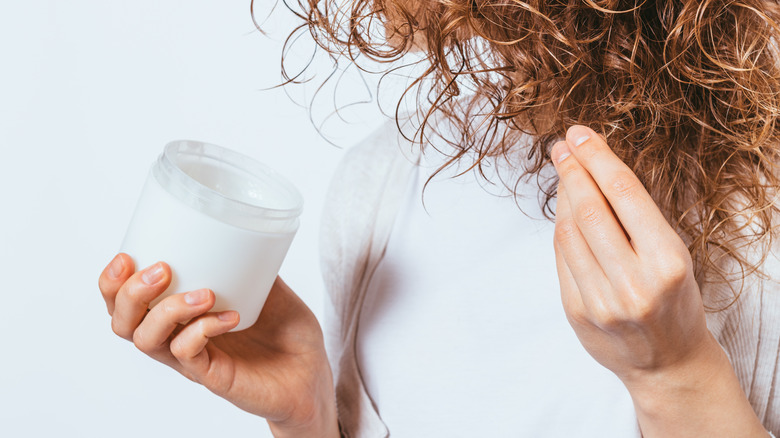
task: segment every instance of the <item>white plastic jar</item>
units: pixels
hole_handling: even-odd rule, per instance
[[[169,143],[150,171],[121,247],[134,261],[137,270],[159,261],[169,263],[173,274],[170,286],[151,306],[169,295],[204,288],[214,290],[216,303],[212,311],[236,310],[240,315],[240,323],[233,331],[241,330],[255,324],[298,227],[303,202],[299,191],[285,179],[267,167],[246,156],[212,144],[183,140]]]

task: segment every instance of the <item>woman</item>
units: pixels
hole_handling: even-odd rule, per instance
[[[266,418],[275,436],[527,436],[764,437],[780,430],[780,319],[780,266],[773,250],[780,80],[777,46],[779,6],[777,1],[640,1],[355,0],[348,3],[310,0],[301,15],[321,48],[391,62],[416,49],[426,54],[424,73],[415,83],[422,120],[405,146],[422,144],[410,159],[399,152],[395,126],[386,127],[349,153],[333,181],[323,225],[323,266],[333,314],[329,363],[318,321],[282,280],[277,281],[256,325],[242,332],[225,334],[238,323],[236,312],[209,313],[215,297],[208,289],[171,296],[147,312],[147,305],[169,285],[171,272],[163,262],[137,271],[128,255],[119,254],[101,274],[100,285],[115,331],[146,353],[244,409]],[[554,213],[554,223],[534,221],[518,212],[534,213],[525,196],[533,189],[541,195],[542,213]],[[482,182],[505,187],[511,198],[490,196]],[[419,201],[424,187],[429,215]]]

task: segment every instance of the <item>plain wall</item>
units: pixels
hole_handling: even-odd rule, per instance
[[[181,138],[202,140],[233,148],[273,167],[293,181],[306,199],[301,228],[282,269],[282,275],[318,316],[322,313],[323,291],[318,261],[317,232],[325,189],[343,150],[328,143],[315,129],[305,108],[294,103],[284,90],[302,103],[311,97],[315,86],[262,90],[280,82],[279,59],[283,41],[295,18],[280,5],[267,25],[271,34],[267,38],[256,31],[249,15],[249,0],[226,2],[191,0],[112,2],[102,0],[44,1],[1,1],[0,8],[0,180],[2,207],[0,218],[0,263],[3,310],[0,325],[0,435],[11,437],[135,437],[139,436],[238,437],[270,437],[265,421],[244,412],[146,356],[112,333],[109,318],[97,287],[97,276],[117,251],[149,167],[168,141]],[[361,120],[329,122],[333,140],[345,147],[360,139],[384,119],[373,103],[360,108]],[[318,57],[313,70],[327,73],[331,66]],[[306,56],[290,55],[293,63],[305,62]],[[357,96],[366,91],[357,87],[346,91]],[[273,2],[257,5],[266,12]]]

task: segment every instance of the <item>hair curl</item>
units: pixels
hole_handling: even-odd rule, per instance
[[[471,156],[480,172],[488,157],[508,157],[521,152],[527,159],[521,179],[537,176],[542,211],[551,220],[557,180],[538,177],[550,164],[549,150],[571,124],[587,125],[603,135],[616,154],[631,167],[688,245],[698,277],[710,267],[726,282],[732,274],[722,268],[724,260],[737,261],[739,278],[760,272],[776,229],[772,219],[778,209],[774,195],[780,181],[775,171],[778,162],[780,99],[780,62],[778,52],[780,5],[778,0],[529,0],[299,0],[302,30],[310,32],[318,46],[334,56],[362,62],[394,63],[418,46],[423,49],[423,70],[406,91],[416,86],[418,106],[424,114],[413,138],[424,144],[432,116],[442,116],[458,127],[458,137],[449,141],[455,148],[448,165]],[[749,257],[743,250],[754,251],[759,246],[760,261]],[[455,99],[466,94],[473,98]]]

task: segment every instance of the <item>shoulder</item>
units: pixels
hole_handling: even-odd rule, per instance
[[[326,221],[329,217],[329,213],[341,213],[346,208],[353,213],[361,204],[368,208],[371,200],[378,200],[391,178],[398,177],[398,168],[407,169],[415,167],[418,157],[418,152],[413,144],[401,136],[395,120],[389,120],[382,124],[368,136],[347,150],[336,169],[327,191],[324,215]]]
[[[383,124],[372,133],[347,151],[338,166],[327,191],[320,226],[320,257],[323,275],[328,284],[337,284],[339,289],[350,289],[350,284],[341,284],[349,271],[356,269],[367,256],[367,251],[379,234],[378,227],[388,219],[392,219],[394,201],[403,191],[417,167],[417,155],[413,144],[401,136],[394,119]]]
[[[331,187],[347,182],[358,180],[362,182],[379,182],[377,176],[398,160],[405,158],[410,162],[414,162],[415,156],[412,143],[402,137],[395,120],[388,120],[382,124],[369,135],[347,150],[343,157],[331,182]]]

